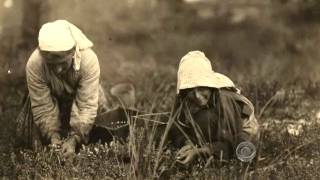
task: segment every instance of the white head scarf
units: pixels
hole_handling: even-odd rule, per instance
[[[42,26],[39,32],[38,41],[40,50],[47,51],[67,51],[71,49],[76,45],[76,51],[73,66],[76,71],[80,70],[80,66],[81,56],[80,51],[92,47],[93,43],[83,34],[81,30],[74,25],[69,22],[65,20],[55,20],[57,21],[50,22],[43,25]]]
[[[177,83],[177,94],[179,94],[179,91],[182,89],[192,88],[201,86],[206,87],[218,88],[227,87],[235,87],[234,83],[226,76],[222,74],[214,72],[212,68],[210,60],[206,57],[204,53],[200,51],[191,51],[184,56],[181,60],[179,66],[177,78],[178,82]]]

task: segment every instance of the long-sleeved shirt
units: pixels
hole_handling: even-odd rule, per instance
[[[225,105],[224,105],[226,109],[228,108],[231,113],[237,113],[235,109],[239,108],[240,120],[241,118],[240,124],[239,141],[251,141],[255,142],[258,140],[259,136],[259,125],[255,116],[254,107],[252,103],[244,96],[239,93],[227,90],[220,90],[220,96],[222,101],[224,101]],[[236,115],[232,115],[234,116],[230,116],[227,118],[234,118],[238,116]]]
[[[63,77],[57,77],[48,67],[40,53],[39,49],[34,50],[27,63],[26,70],[27,83],[28,87],[34,121],[39,128],[42,135],[50,139],[54,135],[60,132],[62,123],[60,117],[60,111],[65,111],[58,106],[67,102],[71,102],[70,125],[71,129],[70,133],[78,135],[82,140],[87,141],[88,136],[96,117],[99,104],[104,103],[105,99],[99,82],[100,80],[100,68],[97,56],[90,48],[80,51],[81,55],[81,62],[79,71],[71,67]]]

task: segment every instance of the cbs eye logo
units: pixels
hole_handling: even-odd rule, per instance
[[[248,162],[254,159],[256,155],[256,148],[252,143],[248,141],[243,141],[245,142],[241,142],[237,147],[236,150],[236,154],[238,159],[243,162]]]

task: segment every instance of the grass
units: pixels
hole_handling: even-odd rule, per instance
[[[245,163],[235,160],[228,162],[215,160],[210,163],[199,158],[192,165],[182,166],[175,162],[175,149],[166,147],[156,148],[154,143],[156,126],[137,127],[134,121],[130,121],[130,134],[127,145],[114,140],[110,145],[94,144],[83,146],[73,162],[65,161],[59,153],[49,148],[40,149],[37,151],[14,149],[12,145],[14,139],[12,134],[14,130],[13,117],[18,108],[7,110],[1,118],[1,123],[9,125],[1,131],[1,150],[0,158],[1,162],[0,175],[5,178],[32,179],[58,179],[62,178],[71,179],[166,179],[239,179],[285,179],[320,179],[320,159],[319,118],[315,117],[319,110],[319,99],[306,93],[294,96],[288,94],[293,93],[290,89],[285,89],[285,96],[281,100],[277,99],[271,108],[259,108],[266,110],[259,120],[262,129],[261,144],[259,148],[259,161],[255,162]],[[146,92],[142,95],[138,93],[138,104],[139,108],[149,113],[170,111],[175,91],[173,83],[165,73],[153,77],[152,84],[138,84],[137,89]],[[249,96],[255,93],[256,97],[249,97],[254,101],[267,103],[272,96],[264,95],[257,86],[246,91]],[[241,87],[253,87],[248,84]],[[277,92],[277,88],[269,91]],[[152,120],[157,120],[155,115]]]
[[[178,58],[190,50],[201,49],[213,60],[214,70],[227,74],[239,84],[243,94],[251,100],[255,106],[258,119],[263,131],[259,150],[260,161],[247,164],[235,160],[229,162],[215,161],[210,164],[200,159],[190,166],[182,167],[174,161],[176,150],[164,147],[160,150],[153,145],[155,128],[136,128],[133,123],[128,141],[125,145],[115,141],[109,146],[94,144],[83,147],[73,163],[65,162],[60,154],[47,148],[34,151],[13,148],[15,127],[14,120],[23,94],[17,87],[22,87],[21,82],[7,75],[6,59],[11,60],[3,51],[0,61],[4,66],[0,67],[0,158],[0,176],[6,179],[72,179],[150,179],[155,178],[170,179],[252,179],[320,179],[320,157],[319,126],[320,121],[319,82],[311,82],[319,79],[318,46],[319,24],[318,15],[313,13],[318,6],[315,0],[309,2],[299,1],[274,2],[259,14],[238,24],[230,23],[229,17],[235,10],[229,6],[224,6],[225,2],[220,1],[219,11],[226,13],[207,19],[197,18],[198,7],[183,6],[173,8],[161,2],[154,10],[148,0],[137,1],[138,6],[130,6],[119,1],[100,1],[92,6],[92,1],[78,3],[74,0],[63,3],[52,3],[50,18],[66,18],[82,28],[86,34],[94,43],[103,71],[102,77],[108,84],[104,84],[107,90],[111,84],[130,80],[135,86],[137,93],[137,108],[146,112],[169,112],[174,101]],[[12,33],[18,34],[19,27],[11,28],[3,33],[4,37],[15,37]],[[3,49],[11,49],[9,40],[2,43]],[[14,15],[15,21],[4,21],[5,23],[18,22],[20,15]],[[23,70],[19,73],[24,74],[24,68],[16,68]],[[22,57],[24,63],[26,57]]]

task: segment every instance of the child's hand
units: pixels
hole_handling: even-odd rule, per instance
[[[59,134],[54,134],[53,136],[52,134],[51,141],[51,145],[50,146],[55,149],[60,149],[62,142]]]
[[[176,159],[177,161],[178,162],[185,165],[190,163],[196,158],[199,153],[198,148],[191,145],[186,145],[183,147],[178,151]]]
[[[61,151],[63,155],[66,159],[72,159],[74,157],[75,153],[76,143],[76,139],[73,137],[72,137],[68,139],[62,144]]]

